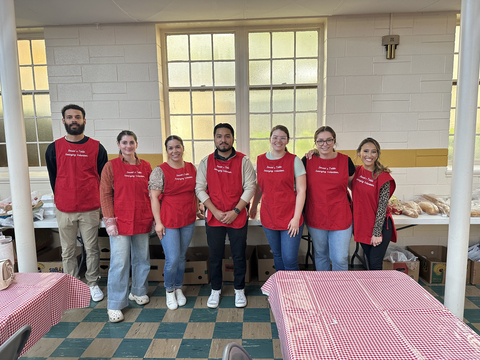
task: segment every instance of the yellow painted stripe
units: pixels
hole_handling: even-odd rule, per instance
[[[380,160],[383,165],[390,167],[438,167],[447,166],[448,162],[448,149],[401,149],[393,150],[391,149],[381,150],[381,156]],[[340,152],[351,157],[353,162],[357,165],[361,165],[361,160],[357,155],[356,150],[341,150]]]
[[[147,161],[151,164],[152,169],[159,165],[163,163],[163,154],[137,154],[138,157]],[[111,160],[118,157],[118,154],[108,154],[108,159]]]
[[[381,151],[381,161],[385,166],[392,167],[438,167],[447,166],[448,162],[448,149],[386,149]],[[163,154],[137,154],[140,158],[149,162],[153,168],[164,162],[163,158]],[[351,157],[353,162],[357,165],[361,165],[361,160],[357,155],[356,150],[341,150],[340,152]],[[108,156],[109,160],[118,157],[118,154],[109,154]]]

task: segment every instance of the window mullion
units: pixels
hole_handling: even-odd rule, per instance
[[[249,123],[249,97],[248,74],[248,34],[246,28],[241,28],[236,32],[235,51],[235,56],[237,65],[235,70],[236,74],[236,127],[237,131],[236,138],[237,149],[249,156],[250,151],[249,140],[250,136]]]

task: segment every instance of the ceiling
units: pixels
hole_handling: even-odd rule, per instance
[[[175,22],[230,20],[264,19],[302,17],[316,17],[338,15],[388,13],[460,11],[461,0],[14,0],[17,27],[33,27],[59,25],[104,24],[148,22],[162,23]]]

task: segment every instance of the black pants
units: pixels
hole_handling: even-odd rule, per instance
[[[383,270],[383,259],[393,234],[393,223],[391,218],[387,218],[383,225],[382,234],[383,239],[381,244],[377,246],[361,243],[362,248],[368,262],[368,270]]]
[[[221,226],[219,227],[209,226],[206,222],[206,227],[207,241],[210,251],[209,266],[210,264],[210,277],[212,290],[220,290],[222,286],[222,262],[224,255],[226,234],[228,234],[234,266],[234,289],[244,289],[245,285],[246,263],[246,243],[248,226],[248,222],[246,221],[245,225],[239,229]]]

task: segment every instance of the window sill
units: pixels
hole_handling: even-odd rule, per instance
[[[30,167],[29,169],[29,173],[30,181],[33,182],[40,183],[45,182],[49,182],[48,172],[46,167]],[[8,169],[9,168],[3,168],[1,169],[0,170],[0,184],[10,183],[10,175]]]

